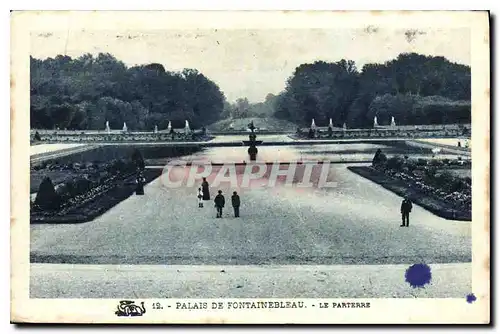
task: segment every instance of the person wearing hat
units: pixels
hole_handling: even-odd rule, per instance
[[[402,223],[401,227],[405,227],[404,226],[408,227],[409,225],[409,215],[412,209],[412,204],[408,197],[405,197],[401,205]],[[405,223],[406,221],[406,225]]]
[[[221,190],[218,190],[218,194],[215,196],[214,201],[217,212],[217,214],[216,218],[222,218],[222,210],[225,204],[225,199],[223,195]]]
[[[235,217],[239,217],[239,216],[240,198],[236,191],[234,191],[232,197],[231,197],[233,209],[234,209],[234,213]]]

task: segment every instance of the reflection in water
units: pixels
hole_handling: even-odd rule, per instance
[[[408,155],[413,158],[432,158],[432,153],[430,149],[424,149],[407,146],[408,147],[365,143],[347,143],[345,144],[311,145],[291,146],[260,146],[258,154],[256,158],[256,162],[270,162],[317,161],[348,162],[367,162],[371,161],[377,149],[381,149],[387,156],[398,155]],[[206,148],[194,154],[180,158],[184,161],[200,161],[216,163],[236,162],[234,163],[248,162],[248,148],[244,146],[239,147],[216,147]],[[440,154],[439,158],[447,158],[452,159],[457,157],[457,155],[451,154]]]

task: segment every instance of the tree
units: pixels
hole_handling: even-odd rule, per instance
[[[164,129],[171,120],[182,127],[186,118],[195,128],[218,120],[223,110],[225,98],[217,85],[195,69],[186,69],[181,72],[167,72],[162,64],[156,63],[128,68],[121,62],[109,54],[100,53],[95,57],[89,54],[73,59],[67,56],[59,56],[42,60],[30,58],[31,127],[36,128],[104,129],[105,121],[109,121],[112,128],[121,128],[124,121],[131,130],[149,130],[156,125]]]
[[[40,184],[34,204],[40,208],[40,209],[49,211],[56,210],[60,207],[61,203],[60,196],[56,192],[53,183],[49,177],[45,177]]]
[[[245,97],[243,98],[239,98],[236,100],[236,104],[234,109],[233,110],[232,118],[242,118],[249,117],[249,114],[250,104],[247,98]]]
[[[276,117],[290,120],[304,125],[309,124],[314,117],[317,124],[326,124],[331,117],[336,124],[342,124],[346,119],[348,108],[354,99],[357,88],[357,78],[358,74],[354,62],[342,60],[336,63],[327,63],[322,61],[318,61],[312,64],[303,64],[297,67],[292,77],[288,79],[286,87],[280,98],[276,102]]]

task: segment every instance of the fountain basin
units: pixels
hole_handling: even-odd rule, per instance
[[[263,143],[263,141],[261,140],[257,140],[252,142],[250,141],[242,141],[244,145],[252,145],[250,144],[259,145]]]

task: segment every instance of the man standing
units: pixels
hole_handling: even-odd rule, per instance
[[[406,197],[402,202],[401,207],[402,220],[402,224],[401,227],[405,227],[404,226],[408,227],[409,225],[409,215],[412,209],[412,204],[410,200]],[[405,222],[406,220],[406,224],[405,226]]]
[[[234,209],[234,213],[235,217],[239,217],[239,216],[240,198],[236,191],[234,191],[232,197],[231,197],[233,209]]]
[[[222,210],[225,204],[225,199],[223,195],[221,190],[219,190],[218,193],[219,194],[215,196],[214,201],[217,212],[217,217],[215,218],[222,218]]]

